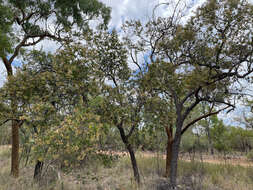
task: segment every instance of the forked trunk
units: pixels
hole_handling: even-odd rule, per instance
[[[170,126],[170,129],[167,125],[165,128],[166,129],[167,139],[167,143],[166,158],[166,166],[165,177],[169,177],[170,175],[171,160],[172,156],[172,148],[173,138],[172,133],[173,135],[172,126]]]

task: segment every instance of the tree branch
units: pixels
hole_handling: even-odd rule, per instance
[[[191,126],[197,122],[204,118],[206,118],[210,116],[215,115],[224,110],[232,106],[228,106],[215,112],[212,112],[201,116],[195,119],[186,125],[181,132],[181,135],[183,135],[186,130]]]
[[[1,123],[0,122],[0,126],[1,126],[8,122],[9,121],[13,120],[11,119],[7,119]]]

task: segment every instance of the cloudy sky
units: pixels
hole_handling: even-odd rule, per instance
[[[133,19],[137,19],[143,21],[149,20],[152,16],[154,7],[160,3],[166,3],[172,0],[100,0],[108,6],[112,8],[111,19],[109,26],[110,28],[114,28],[119,29],[122,23],[128,20]],[[205,0],[184,0],[183,3],[187,5],[186,14],[185,20],[191,16],[197,8],[205,2]],[[154,13],[155,13],[155,16],[165,16],[170,14],[172,9],[175,4],[170,6],[159,6]],[[235,112],[231,112],[228,116],[224,114],[220,114],[220,117],[225,120],[226,124],[234,124],[234,122],[230,119],[235,115],[239,116],[243,109],[239,105],[239,110],[238,108]],[[42,46],[44,50],[53,52],[57,49],[57,45],[49,41],[44,41],[38,45],[38,49]],[[6,76],[6,71],[3,64],[0,62],[0,88],[5,80]],[[253,0],[249,0],[252,1],[253,3]]]
[[[111,15],[112,17],[110,25],[112,27],[118,28],[125,20],[134,19],[138,19],[143,21],[147,20],[152,17],[154,7],[159,4],[166,3],[170,2],[172,0],[120,0],[122,1],[116,0],[100,0],[107,5],[112,8],[112,13]],[[181,2],[189,6],[188,11],[187,9],[188,15],[192,14],[197,7],[202,4],[206,0],[185,0]],[[171,3],[172,6],[160,6],[157,10],[156,8],[155,15],[158,16],[165,16],[171,13],[171,9],[175,4]],[[178,1],[173,1],[176,2]]]
[[[100,0],[108,6],[112,8],[111,19],[109,26],[111,28],[121,29],[120,28],[122,23],[127,20],[134,19],[138,19],[142,21],[145,21],[152,17],[154,7],[158,4],[167,2],[170,0]],[[205,0],[185,0],[181,2],[183,2],[189,6],[189,7],[186,14],[191,15],[198,6],[202,4]],[[38,49],[43,48],[44,50],[54,52],[57,48],[58,46],[54,43],[50,41],[46,40],[45,40],[38,44],[37,47]],[[165,16],[171,13],[171,7],[165,6],[160,6],[160,7],[156,9],[155,14],[157,16]],[[0,63],[0,87],[2,86],[6,78],[6,71],[4,66],[3,63]]]

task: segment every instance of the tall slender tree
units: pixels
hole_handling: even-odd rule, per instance
[[[107,32],[99,32],[93,36],[88,46],[93,48],[94,54],[91,61],[97,64],[97,69],[101,82],[101,87],[104,100],[99,112],[104,122],[108,123],[116,127],[119,131],[121,139],[129,153],[132,165],[135,180],[139,185],[140,181],[140,176],[136,159],[134,149],[134,145],[131,140],[133,134],[141,122],[141,111],[144,105],[145,100],[145,96],[142,92],[138,80],[140,76],[138,74],[134,75],[134,70],[130,66],[128,60],[128,52],[126,46],[120,39],[116,31],[114,29],[111,33]]]

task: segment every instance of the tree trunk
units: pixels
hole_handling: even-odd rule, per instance
[[[181,131],[183,123],[183,121],[179,120],[177,120],[176,127],[176,132],[172,145],[172,155],[171,160],[170,177],[170,182],[172,187],[174,188],[176,187],[177,173],[178,160],[179,152],[181,137]]]
[[[35,180],[39,181],[41,177],[43,167],[44,163],[44,162],[37,160],[34,170],[34,180]],[[34,130],[35,133],[38,134],[38,131],[36,126],[33,126]]]
[[[139,185],[140,183],[140,177],[137,163],[133,149],[131,145],[128,140],[128,136],[125,135],[125,132],[122,126],[122,122],[121,124],[117,125],[117,127],[120,133],[121,138],[127,149],[130,155],[131,161],[132,166],[135,180]]]
[[[165,128],[166,129],[167,139],[167,143],[166,158],[166,168],[165,177],[169,177],[170,173],[171,162],[172,154],[172,148],[173,138],[172,134],[173,136],[172,126],[170,126],[170,129],[167,125]]]
[[[129,143],[127,146],[127,149],[130,155],[132,167],[133,169],[135,181],[139,184],[140,184],[140,177],[138,169],[137,163],[134,152],[131,145]]]
[[[35,166],[34,173],[34,180],[35,180],[39,181],[41,177],[43,167],[44,163],[38,160],[37,161],[37,162]]]
[[[17,120],[12,120],[12,145],[11,164],[11,175],[15,177],[18,177],[19,175],[19,124]],[[2,57],[2,60],[4,64],[7,71],[8,79],[9,81],[13,75],[13,70],[11,64],[11,63],[6,57]],[[15,119],[17,108],[17,104],[15,96],[15,93],[10,93],[11,101],[11,106],[13,118]]]
[[[12,123],[12,146],[11,163],[11,175],[15,177],[18,177],[19,175],[19,125],[17,121],[13,120]]]

